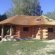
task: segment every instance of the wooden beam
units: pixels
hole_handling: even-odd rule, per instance
[[[2,39],[4,36],[4,26],[2,26],[1,33]]]
[[[12,36],[12,26],[10,26],[10,36]]]

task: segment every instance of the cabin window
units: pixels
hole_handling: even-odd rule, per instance
[[[48,28],[48,32],[53,32],[53,28]]]
[[[23,27],[23,31],[28,32],[29,30],[29,28],[27,27]]]

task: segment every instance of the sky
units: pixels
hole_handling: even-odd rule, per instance
[[[55,0],[40,0],[40,4],[43,11],[43,13],[51,12],[55,10]]]
[[[40,0],[41,9],[43,10],[43,13],[51,12],[55,10],[55,0]],[[3,14],[7,11],[12,7],[12,3],[11,0],[0,0],[0,14]]]
[[[0,14],[3,14],[11,8],[12,4],[11,0],[0,0]]]

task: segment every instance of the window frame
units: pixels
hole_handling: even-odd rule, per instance
[[[52,32],[50,33],[54,32],[54,28],[48,28],[48,32]]]

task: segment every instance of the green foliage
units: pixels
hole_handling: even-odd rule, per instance
[[[0,21],[2,21],[6,19],[7,19],[7,18],[6,14],[2,14],[4,15],[0,15]]]
[[[41,7],[39,1],[40,0],[12,0],[12,4],[13,4],[12,8],[7,12],[5,13],[9,16],[18,15],[16,14],[21,15],[42,15],[42,12]]]
[[[46,14],[44,15],[50,18],[55,19],[55,11],[51,12],[49,12]]]

